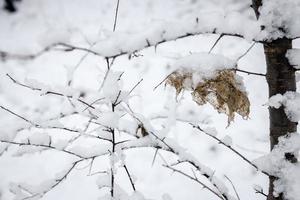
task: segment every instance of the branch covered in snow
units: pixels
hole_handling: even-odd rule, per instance
[[[289,135],[280,137],[279,142],[269,154],[261,157],[255,160],[256,165],[262,169],[266,171],[273,176],[277,178],[274,183],[274,190],[275,196],[280,196],[278,195],[283,194],[286,199],[291,200],[297,200],[300,194],[299,188],[300,186],[300,179],[298,178],[300,175],[300,168],[299,164],[296,160],[295,156],[297,156],[299,152],[300,148],[300,137],[298,133],[290,133]]]

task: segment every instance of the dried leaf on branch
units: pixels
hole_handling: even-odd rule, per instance
[[[196,84],[193,84],[195,78],[192,76],[198,72],[193,72],[189,70],[176,70],[171,74],[166,81],[166,84],[171,86],[175,88],[177,96],[182,90],[191,90],[192,92],[193,99],[197,104],[201,105],[209,103],[220,113],[225,113],[228,117],[228,125],[232,120],[233,122],[236,112],[244,118],[248,118],[250,110],[250,103],[246,92],[242,88],[242,82],[236,78],[238,77],[233,70],[223,70],[217,71],[215,77],[208,79],[204,79]]]

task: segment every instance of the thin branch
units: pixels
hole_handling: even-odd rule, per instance
[[[139,80],[141,81],[138,81],[128,93],[123,99],[126,99],[135,89],[143,80],[143,79],[143,78]],[[122,101],[122,98],[118,103],[117,100],[114,104],[115,106],[119,105]]]
[[[267,197],[269,196],[262,191],[264,190],[260,190],[254,189],[255,191],[255,193],[260,194],[266,197]]]
[[[215,179],[213,179],[213,174],[211,174],[203,169],[203,166],[200,165],[190,157],[189,159],[185,158],[184,160],[180,160],[192,165],[193,166],[198,170],[200,171],[202,176],[203,176],[208,179],[207,180],[211,182],[213,186],[217,188],[222,194],[222,196],[226,199],[228,199],[228,194],[226,193],[222,193],[223,190],[219,188],[215,181]],[[176,155],[180,158],[180,152],[173,148],[164,141],[165,138],[162,139],[156,135],[153,131],[149,131],[147,130],[145,131],[151,134],[151,135],[155,137],[155,139],[159,141],[164,144],[167,148],[168,149],[166,149],[158,144],[156,148],[160,148],[170,152]],[[142,121],[132,113],[129,112],[132,116],[134,118],[141,124],[145,127]]]
[[[59,185],[63,182],[63,180],[67,179],[67,178],[71,172],[72,172],[76,165],[84,160],[87,160],[85,159],[82,159],[75,161],[62,177],[58,179],[56,179],[54,184],[47,190],[40,193],[37,193],[22,199],[23,200],[30,199],[37,196],[40,198],[42,198],[44,196],[53,189]]]
[[[136,190],[135,185],[132,178],[126,165],[124,163],[124,168],[129,179],[132,187],[135,192]]]
[[[109,62],[109,59],[108,58],[106,59],[107,63],[106,61],[107,65],[107,70],[106,71],[103,79],[98,90],[99,91],[101,91],[104,85],[110,71],[110,66],[111,66]]]
[[[115,108],[119,103],[117,103],[122,92],[120,89],[119,91],[116,98],[114,102],[112,103]],[[121,101],[120,100],[120,102],[121,102]]]
[[[233,69],[231,69],[238,72],[245,73],[249,75],[256,75],[265,77],[267,75],[265,74],[253,72],[248,71],[235,68]]]
[[[97,99],[91,103],[89,105],[91,106],[100,101],[104,100],[106,98],[104,97]],[[84,109],[83,110],[82,112],[88,109],[90,107],[88,106]]]
[[[39,125],[33,122],[18,114],[13,111],[12,111],[9,109],[5,107],[0,105],[0,108],[6,111],[19,118],[27,122],[36,127],[39,127]]]
[[[193,128],[197,129],[198,130],[212,138],[217,141],[224,146],[230,150],[241,158],[257,170],[268,176],[269,176],[271,175],[263,170],[259,169],[259,167],[257,166],[244,156],[236,150],[230,146],[225,143],[220,139],[215,136],[210,134],[203,129],[199,126],[191,124]]]
[[[44,126],[36,123],[30,120],[29,120],[13,111],[5,107],[0,105],[0,108],[4,110],[21,119],[28,123],[30,123],[33,127],[37,128],[50,129],[58,129],[67,131],[72,132],[81,132],[81,130],[76,130],[65,127],[53,126]]]
[[[118,18],[119,4],[120,0],[117,0],[117,4],[115,12],[114,22],[113,29],[113,33],[116,29],[117,19]]]
[[[0,140],[0,142],[14,145],[23,146],[27,146],[40,147],[44,148],[51,149],[62,152],[75,156],[81,158],[85,158],[73,152],[65,149],[58,149],[53,146],[42,144],[35,144],[28,142],[30,141],[26,142],[16,142],[12,141]]]
[[[214,43],[212,47],[210,48],[209,53],[213,52],[212,51],[218,43],[220,40],[220,39],[225,35],[221,34],[220,35]]]
[[[153,91],[157,89],[162,83],[166,81],[171,74],[168,75],[158,84],[154,87]]]
[[[236,59],[236,63],[237,62],[249,53],[251,49],[255,46],[256,42],[253,42],[247,50],[240,56]]]
[[[42,89],[41,88],[33,87],[26,85],[18,81],[10,75],[8,74],[6,74],[7,77],[16,84],[23,87],[30,89],[34,91],[42,91]],[[54,91],[48,91],[44,93],[44,95],[48,95],[48,94],[64,97],[68,97],[66,98],[71,99],[74,97],[70,95],[67,95],[67,96],[61,93]],[[95,109],[95,107],[86,102],[82,99],[79,97],[80,98],[76,98],[76,100],[85,105],[93,109]]]
[[[153,159],[151,165],[153,166],[155,162],[156,158],[158,154],[159,149],[156,149],[154,154]]]
[[[130,95],[135,89],[143,80],[143,78],[141,78],[140,81],[137,82],[134,86],[129,92],[128,95]]]
[[[77,50],[78,51],[82,51],[90,53],[96,56],[99,56],[104,58],[107,59],[115,58],[123,55],[132,54],[150,47],[155,47],[159,45],[167,42],[190,37],[203,34],[221,34],[225,36],[231,36],[235,37],[244,38],[244,36],[239,34],[229,33],[220,33],[215,29],[210,30],[212,31],[198,32],[190,33],[188,32],[173,38],[167,39],[162,38],[161,40],[156,41],[151,44],[147,38],[144,40],[148,41],[143,46],[138,48],[134,51],[123,51],[116,53],[109,55],[111,56],[102,55],[102,54],[85,47],[81,47],[70,44],[62,43],[63,42],[51,44],[40,51],[34,54],[23,55],[19,54],[14,54],[0,50],[0,58],[5,61],[10,59],[25,60],[35,59],[36,58],[51,50],[69,52]],[[258,42],[264,42],[262,41],[255,41]]]
[[[240,200],[240,197],[236,189],[236,188],[233,183],[229,178],[229,177],[225,175],[225,178],[229,181],[231,185],[234,190],[236,196],[238,200]]]
[[[57,43],[55,43],[48,46],[47,46],[41,50],[34,54],[23,55],[21,54],[13,54],[8,52],[2,51],[0,49],[0,58],[4,61],[12,59],[21,60],[29,60],[34,59],[38,57],[39,57],[45,53],[51,51],[49,50],[54,50],[55,46],[56,47],[60,45]]]
[[[222,200],[224,200],[223,196],[215,191],[199,180],[195,177],[193,177],[186,173],[179,170],[177,170],[177,169],[167,165],[162,165],[167,168],[184,176],[196,182],[202,186],[204,188],[208,190],[214,194],[219,198]]]

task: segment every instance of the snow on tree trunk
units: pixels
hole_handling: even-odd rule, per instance
[[[292,41],[284,38],[273,41],[264,45],[265,54],[267,66],[267,81],[269,89],[269,97],[279,93],[283,94],[288,91],[296,91],[295,72],[293,68],[289,63],[285,56],[287,50],[292,48]],[[272,107],[269,108],[270,120],[270,142],[271,148],[272,150],[277,143],[278,145],[278,137],[282,136],[292,132],[296,132],[297,128],[297,123],[289,120],[284,110],[283,106],[277,109]],[[276,177],[270,177],[269,192],[267,200],[280,200],[285,198],[281,195],[278,197],[274,197],[273,192],[274,188],[273,183],[276,179]],[[294,156],[291,154],[287,154],[286,158],[292,161]]]
[[[269,97],[278,94],[283,94],[289,91],[296,91],[295,70],[290,64],[286,56],[287,51],[292,48],[292,40],[285,38],[268,41],[264,43],[264,49],[267,68],[267,72],[266,77],[268,85],[269,91]],[[271,151],[278,142],[278,138],[286,135],[289,133],[296,132],[297,128],[297,123],[289,120],[284,110],[283,105],[279,108],[269,107],[270,136],[270,143]],[[268,195],[267,200],[281,200],[285,199],[283,195],[275,196],[274,193],[274,181],[278,178],[271,176],[269,178],[269,191]],[[253,6],[257,18],[259,18],[259,8],[262,4],[262,0],[252,0]],[[286,153],[286,159],[292,162],[296,160],[293,154]]]

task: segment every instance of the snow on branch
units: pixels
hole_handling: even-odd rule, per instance
[[[214,176],[214,171],[201,163],[190,154],[183,148],[173,140],[169,138],[162,137],[147,123],[135,116],[135,119],[139,121],[140,124],[144,127],[146,132],[148,133],[147,136],[137,140],[132,141],[128,141],[120,144],[117,148],[126,149],[138,148],[143,147],[150,147],[163,150],[171,153],[178,156],[178,161],[170,165],[166,165],[164,166],[174,170],[176,170],[172,167],[181,163],[187,163],[194,167],[198,172],[210,182],[217,191],[217,193],[213,192],[220,198],[226,200],[235,199],[228,194],[228,190],[224,183],[221,182],[218,178]],[[207,189],[211,191],[209,187]]]
[[[78,160],[71,164],[69,168],[65,169],[56,175],[56,177],[52,179],[46,180],[41,183],[40,184],[35,186],[24,183],[19,184],[13,183],[10,186],[10,190],[14,195],[15,193],[15,199],[20,200],[34,200],[43,198],[47,193],[51,191],[59,185],[65,180],[67,179],[67,178],[78,164],[89,159],[94,159],[92,158],[83,158]]]
[[[234,12],[225,16],[221,13],[213,13],[204,15],[199,17],[173,21],[155,21],[144,27],[134,32],[112,32],[105,37],[97,41],[94,45],[86,47],[69,44],[63,42],[59,42],[56,40],[47,42],[49,45],[36,53],[28,55],[16,54],[10,53],[0,49],[0,57],[3,60],[18,59],[24,60],[33,59],[39,57],[45,53],[52,50],[69,52],[74,50],[83,51],[98,56],[109,58],[115,58],[124,55],[130,55],[149,47],[154,47],[160,44],[179,39],[204,34],[219,34],[223,36],[232,36],[246,39],[250,41],[255,41],[259,42],[264,39],[259,37],[260,32],[261,34],[260,25],[257,21],[249,19],[238,12]]]
[[[71,88],[63,89],[62,87],[62,91],[52,91],[50,88],[46,87],[37,87],[42,85],[35,83],[32,82],[27,85],[27,84],[22,83],[14,78],[9,74],[6,74],[7,77],[16,84],[25,88],[26,88],[30,89],[34,91],[38,91],[42,92],[43,95],[53,95],[62,97],[66,97],[69,99],[75,99],[79,102],[90,108],[94,109],[96,108],[92,105],[91,105],[85,101],[81,98],[77,91],[71,90],[69,89]]]
[[[289,91],[282,95],[283,94],[278,94],[271,97],[268,102],[267,105],[268,105],[277,109],[283,106],[286,114],[290,121],[297,122],[300,120],[300,94],[297,92],[293,92]]]
[[[300,36],[300,32],[299,19],[294,16],[299,16],[300,10],[299,1],[295,0],[284,0],[286,1],[278,0],[264,0],[259,10],[259,22],[262,26],[264,30],[265,38],[268,40],[273,40],[284,37],[292,39],[298,38]]]
[[[191,94],[193,99],[198,105],[202,105],[209,102],[218,112],[225,113],[228,117],[228,126],[234,118],[236,112],[237,113],[246,119],[249,115],[250,109],[249,110],[250,104],[241,77],[235,74],[234,70],[237,66],[236,61],[227,58],[221,55],[206,53],[196,53],[184,57],[178,60],[172,65],[175,70],[170,74],[166,80],[166,84],[176,88],[176,96],[183,90],[193,91]]]
[[[300,185],[300,179],[297,177],[300,177],[300,168],[299,163],[296,162],[295,158],[298,154],[300,149],[300,137],[299,133],[291,133],[286,136],[279,137],[279,142],[270,153],[255,160],[255,164],[265,171],[266,171],[273,176],[277,178],[274,183],[274,192],[275,196],[279,196],[280,194],[284,195],[285,199],[294,200],[299,199],[300,193],[299,189]],[[288,159],[292,157],[292,154],[294,159]]]

